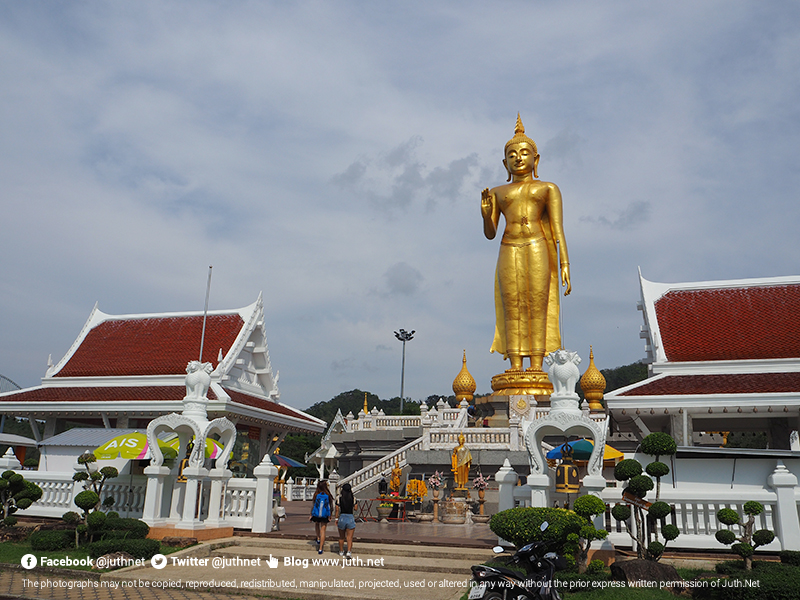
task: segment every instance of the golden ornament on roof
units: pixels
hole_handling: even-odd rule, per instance
[[[459,402],[463,399],[470,401],[473,399],[473,395],[476,390],[476,383],[474,379],[467,369],[466,360],[466,354],[464,349],[462,363],[462,367],[455,379],[453,383],[452,388]]]
[[[586,371],[580,380],[580,385],[586,399],[589,403],[589,407],[591,411],[603,410],[603,406],[600,402],[604,396],[604,391],[606,387],[606,381],[603,375],[596,367],[594,363],[593,349],[590,345],[590,362]]]

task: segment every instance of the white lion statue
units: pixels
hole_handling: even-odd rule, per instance
[[[580,372],[578,368],[581,360],[577,352],[560,349],[545,356],[545,361],[550,366],[548,370],[548,376],[554,387],[553,397],[570,397],[575,396],[575,387],[580,377]]]
[[[186,368],[187,375],[185,379],[186,389],[186,399],[205,399],[211,382],[211,373],[213,370],[213,365],[209,362],[203,363],[199,361],[190,361]]]

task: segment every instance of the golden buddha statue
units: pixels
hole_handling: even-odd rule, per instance
[[[465,437],[463,433],[458,435],[458,446],[453,450],[451,460],[451,469],[454,474],[455,484],[455,489],[461,490],[466,489],[469,481],[469,472],[471,467],[472,457],[470,450],[465,445]]]
[[[401,487],[401,480],[402,470],[399,464],[399,458],[396,457],[394,467],[392,468],[390,481],[389,484],[389,488],[391,492],[395,492],[399,494]]]
[[[553,183],[537,180],[539,156],[535,142],[527,137],[521,119],[518,114],[514,137],[506,143],[503,163],[509,173],[509,183],[482,191],[481,210],[487,239],[495,239],[501,213],[505,218],[505,227],[501,241],[496,270],[495,285],[496,329],[491,351],[500,353],[512,363],[506,373],[493,377],[492,386],[495,391],[507,394],[546,394],[553,390],[542,370],[543,357],[561,346],[559,323],[559,279],[565,287],[565,296],[571,292],[569,261],[563,226],[562,200],[559,188]],[[530,368],[523,372],[523,361],[527,357],[530,361]]]

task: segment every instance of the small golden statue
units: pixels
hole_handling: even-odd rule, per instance
[[[500,353],[511,362],[510,369],[492,379],[492,388],[498,394],[549,394],[553,389],[542,369],[543,357],[561,346],[559,323],[559,274],[567,296],[571,291],[569,261],[563,226],[562,200],[559,188],[553,183],[537,180],[540,155],[533,140],[527,137],[521,119],[518,114],[514,137],[506,143],[503,163],[509,174],[509,183],[482,192],[481,208],[485,237],[495,239],[501,213],[505,218],[505,227],[501,241],[496,270],[495,286],[496,328],[491,351]],[[527,357],[530,361],[530,368],[523,372],[523,361]]]
[[[463,433],[458,436],[459,445],[453,450],[451,460],[451,469],[454,475],[456,485],[455,489],[460,490],[467,489],[467,485],[469,481],[469,473],[472,461],[472,456],[470,451],[465,445],[465,437]]]
[[[186,482],[187,479],[183,472],[185,468],[189,466],[189,458],[193,449],[194,444],[190,441],[187,445],[186,451],[185,458],[180,461],[178,475],[176,482]]]
[[[402,470],[399,465],[399,458],[396,457],[395,464],[392,470],[389,485],[391,492],[396,492],[399,494],[401,486],[401,478]]]

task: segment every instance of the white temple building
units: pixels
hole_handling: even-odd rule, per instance
[[[612,418],[613,435],[609,439],[610,444],[624,430],[632,431],[639,440],[652,431],[668,431],[680,446],[722,446],[725,432],[767,432],[769,449],[800,450],[797,440],[798,420],[800,413],[800,310],[800,277],[787,277],[666,284],[647,281],[640,274],[641,301],[637,307],[643,312],[644,322],[640,335],[644,339],[649,369],[649,379],[605,394],[606,406]]]
[[[202,312],[193,312],[111,315],[101,312],[96,305],[74,343],[59,362],[50,365],[39,386],[0,394],[0,416],[29,418],[37,443],[75,427],[104,428],[110,430],[146,429],[149,422],[156,417],[183,410],[187,361],[198,358],[204,318]],[[206,319],[202,361],[213,364],[207,407],[209,418],[226,417],[237,426],[237,459],[249,471],[290,432],[320,433],[327,427],[323,421],[280,402],[277,372],[273,372],[267,343],[262,295],[253,304],[239,309],[210,311]],[[36,421],[44,421],[44,435],[40,435]]]

